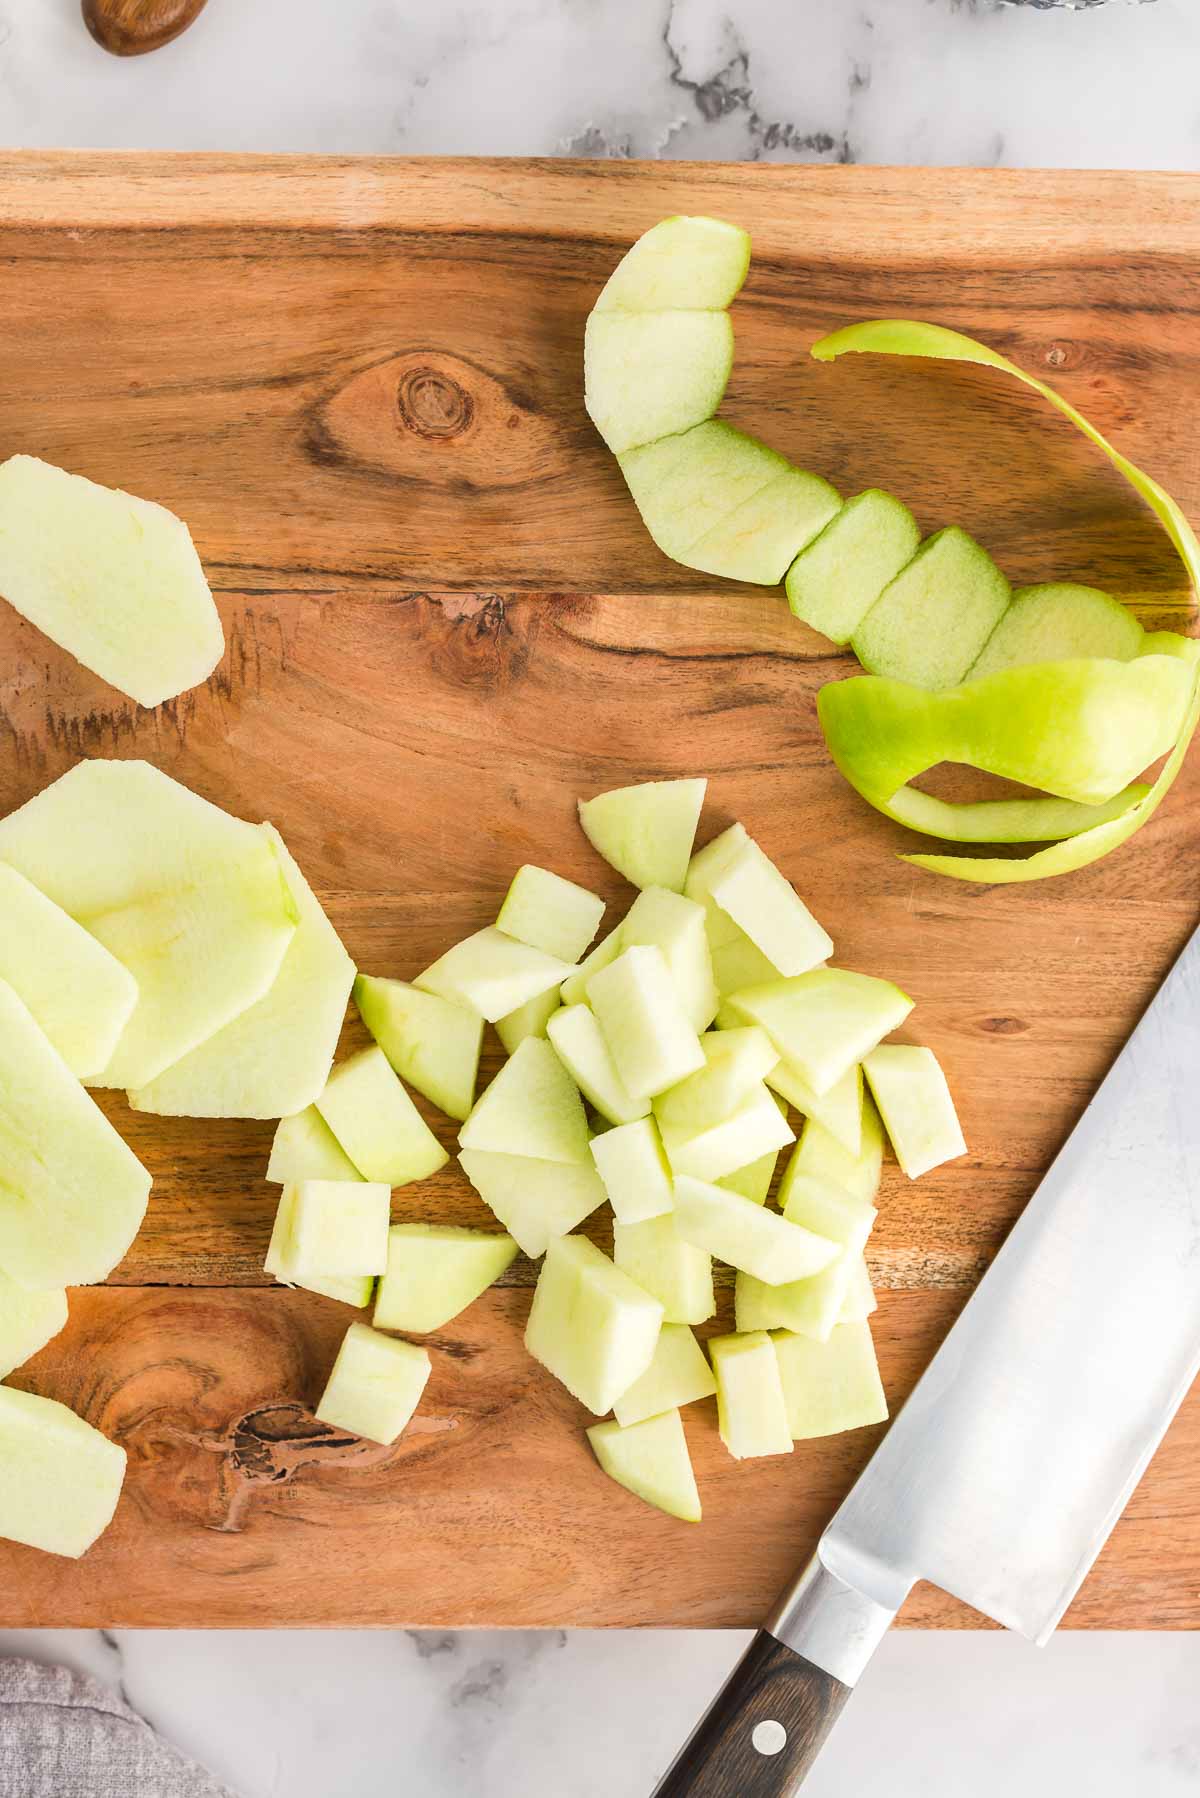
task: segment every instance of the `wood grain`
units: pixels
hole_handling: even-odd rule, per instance
[[[0,607],[0,810],[19,804],[84,755],[143,755],[223,806],[278,825],[364,970],[410,976],[457,936],[490,920],[517,863],[543,861],[623,906],[631,896],[575,828],[575,797],[635,779],[708,772],[707,830],[740,816],[782,863],[835,937],[842,961],[898,979],[918,1000],[911,1027],[947,1064],[972,1153],[913,1187],[889,1164],[872,1252],[887,1390],[902,1398],[1075,1120],[1196,919],[1198,780],[1190,768],[1137,845],[1071,878],[1028,890],[961,888],[900,866],[890,852],[917,841],[858,802],[828,763],[814,714],[817,687],[851,667],[764,590],[700,585],[653,550],[580,409],[579,344],[585,310],[626,239],[670,210],[722,211],[754,229],[757,257],[736,317],[740,350],[730,413],[850,489],[881,480],[905,496],[926,525],[959,519],[1021,580],[1075,576],[1111,586],[1152,622],[1187,622],[1180,571],[1149,520],[1096,457],[1022,395],[971,371],[860,361],[821,370],[804,355],[817,331],[875,311],[924,313],[979,333],[1050,377],[1198,513],[1200,210],[1190,178],[646,166],[36,156],[0,157],[0,324],[6,348],[0,456],[24,448],[170,504],[188,518],[217,591],[230,649],[206,688],[141,713]],[[727,1460],[703,1405],[689,1418],[707,1521],[691,1531],[628,1500],[591,1468],[577,1407],[519,1348],[532,1268],[523,1262],[447,1335],[421,1425],[384,1454],[315,1434],[309,1414],[347,1313],[314,1297],[267,1288],[260,1270],[276,1196],[263,1182],[270,1126],[147,1119],[104,1101],[156,1178],[146,1227],[108,1288],[75,1295],[70,1330],[21,1376],[116,1430],[132,1449],[132,1478],[113,1533],[78,1567],[0,1546],[2,1623],[757,1623],[870,1450],[870,1431],[744,1468]],[[1080,1626],[1200,1625],[1200,1404],[1192,1398],[1070,1615]],[[395,1196],[396,1216],[484,1221],[482,1205],[453,1169]],[[905,1618],[925,1625],[979,1621],[941,1594],[918,1591]]]

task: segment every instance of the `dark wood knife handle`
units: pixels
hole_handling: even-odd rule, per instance
[[[191,25],[204,7],[206,0],[82,0],[83,18],[90,33],[99,44],[114,55],[131,56],[145,54],[161,47],[176,38]]]
[[[757,1636],[679,1756],[657,1787],[653,1798],[787,1798],[800,1788],[852,1690],[763,1630]]]

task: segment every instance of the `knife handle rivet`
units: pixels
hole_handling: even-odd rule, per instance
[[[787,1732],[784,1726],[776,1720],[763,1720],[756,1725],[752,1733],[752,1745],[759,1754],[766,1756],[774,1756],[781,1752],[787,1743]]]

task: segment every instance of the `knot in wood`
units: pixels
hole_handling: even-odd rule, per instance
[[[426,438],[447,439],[463,434],[473,422],[475,407],[471,394],[442,369],[430,364],[407,367],[400,376],[397,389],[397,406],[401,422],[406,429]]]

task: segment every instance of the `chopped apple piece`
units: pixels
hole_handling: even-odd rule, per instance
[[[803,1175],[834,1186],[865,1203],[872,1203],[878,1191],[882,1169],[883,1133],[878,1114],[868,1095],[864,1094],[861,1109],[860,1147],[857,1155],[851,1155],[842,1143],[814,1117],[809,1118],[801,1133],[800,1141],[789,1165],[789,1174]]]
[[[130,972],[86,930],[13,867],[0,863],[0,977],[10,984],[75,1076],[85,1081],[103,1071],[137,1002],[137,984]]]
[[[24,1289],[0,1270],[0,1380],[25,1363],[62,1330],[68,1320],[67,1293],[63,1289],[40,1290]]]
[[[21,1285],[42,1290],[103,1281],[127,1251],[143,1219],[152,1179],[78,1082],[10,986],[0,980],[0,1092],[3,1096],[0,1138],[0,1267]]]
[[[138,987],[138,1001],[111,1058],[92,1084],[137,1088],[146,1084],[262,997],[274,982],[296,927],[297,909],[287,888],[275,843],[264,830],[229,816],[143,761],[83,761],[0,823],[0,860],[13,866],[101,942],[130,971]]]
[[[495,922],[498,929],[524,943],[568,963],[577,963],[595,936],[605,909],[604,901],[590,891],[546,869],[526,863],[517,871]]]
[[[832,940],[804,905],[788,881],[741,826],[734,826],[707,846],[700,857],[694,857],[688,876],[693,888],[702,888],[710,902],[725,913],[778,971],[785,976],[800,975],[822,963],[833,951]]]
[[[584,1237],[570,1236],[550,1241],[539,1277],[525,1335],[526,1349],[578,1399],[598,1416],[602,1416],[651,1364],[663,1318],[663,1307]]]
[[[662,1128],[663,1141],[674,1176],[684,1174],[713,1183],[794,1141],[794,1133],[769,1090],[761,1082],[729,1117],[691,1135],[663,1123]]]
[[[266,1175],[267,1181],[293,1185],[308,1179],[346,1181],[364,1178],[350,1160],[315,1106],[311,1105],[301,1112],[281,1119],[274,1137]]]
[[[654,945],[638,945],[623,951],[616,961],[593,976],[588,989],[593,1009],[623,1083],[634,1098],[653,1098],[706,1064],[698,1036],[682,1004],[661,950]]]
[[[796,557],[823,529],[841,508],[841,496],[829,482],[817,474],[785,465],[766,485],[709,526],[686,550],[685,565],[726,578],[768,585],[779,584]]]
[[[388,1234],[390,1211],[390,1189],[385,1183],[373,1182],[304,1181],[294,1187],[290,1227],[285,1248],[285,1276],[296,1279],[317,1274],[323,1277],[382,1275],[388,1264]]]
[[[673,1221],[682,1239],[772,1286],[812,1277],[837,1258],[839,1245],[734,1192],[685,1176],[676,1177]]]
[[[958,527],[949,527],[928,537],[905,567],[895,576],[853,632],[852,646],[865,669],[927,689],[950,689],[963,681],[1009,604],[1012,593],[1006,578],[983,548]]]
[[[704,906],[710,944],[713,949],[744,939],[744,934],[729,915],[717,905],[711,894],[711,880],[740,847],[751,840],[741,822],[735,822],[701,849],[694,852],[689,863],[683,890],[686,896]]]
[[[651,1118],[643,1117],[594,1137],[591,1146],[593,1156],[616,1218],[623,1223],[637,1223],[666,1214],[673,1208],[672,1180],[657,1127]]]
[[[966,1153],[966,1145],[944,1074],[933,1052],[925,1047],[883,1044],[864,1059],[864,1071],[902,1170],[913,1180],[933,1168]]]
[[[682,309],[725,310],[745,280],[750,258],[750,238],[743,229],[718,219],[700,216],[674,215],[646,230],[623,256],[596,300],[595,312],[627,311],[636,312]]]
[[[747,1335],[728,1335],[711,1339],[709,1349],[717,1385],[718,1424],[722,1440],[734,1459],[754,1458],[792,1452],[793,1441],[789,1426],[785,1396],[775,1349],[769,1334],[758,1332]]]
[[[599,854],[638,888],[661,887],[677,892],[682,891],[707,782],[704,778],[651,782],[610,791],[578,804],[581,827]]]
[[[507,1054],[511,1056],[527,1037],[546,1038],[549,1019],[560,1007],[560,992],[552,987],[545,993],[537,996],[495,1022],[496,1032]]]
[[[864,1094],[862,1068],[856,1062],[823,1093],[817,1094],[800,1072],[788,1061],[780,1059],[775,1067],[766,1077],[768,1085],[805,1117],[820,1124],[851,1155],[856,1155],[861,1147]]]
[[[438,1330],[462,1312],[503,1274],[519,1250],[511,1235],[449,1226],[413,1223],[393,1225],[388,1236],[386,1271],[378,1286],[373,1321],[376,1328],[422,1333]]]
[[[463,1149],[458,1160],[471,1183],[524,1253],[535,1259],[543,1254],[551,1238],[566,1235],[605,1202],[605,1189],[594,1167],[512,1155]]]
[[[801,1174],[793,1174],[789,1166],[780,1195],[787,1221],[800,1225],[842,1246],[840,1255],[813,1277],[784,1285],[769,1286],[739,1272],[736,1284],[736,1314],[738,1331],[784,1328],[824,1341],[839,1322],[853,1267],[860,1256],[877,1214],[870,1205]]]
[[[427,1349],[380,1333],[364,1324],[355,1322],[348,1328],[315,1415],[319,1421],[380,1444],[391,1444],[397,1439],[413,1416],[431,1374],[431,1362]]]
[[[772,1152],[720,1179],[715,1183],[725,1189],[739,1194],[757,1204],[765,1204],[774,1175],[779,1151]]]
[[[507,935],[493,925],[477,932],[454,946],[417,977],[414,985],[477,1012],[491,1023],[561,983],[571,971],[570,964]]]
[[[644,312],[593,311],[585,326],[584,361],[586,411],[610,450],[616,455],[685,430],[710,418],[720,405],[733,364],[733,329],[725,311],[665,310]]]
[[[622,923],[622,950],[639,945],[656,945],[663,954],[683,1008],[695,1032],[705,1031],[717,1012],[718,1001],[703,907],[674,891],[663,888],[646,888],[640,893]]]
[[[672,1516],[691,1523],[701,1521],[701,1504],[679,1411],[672,1409],[626,1426],[610,1420],[591,1427],[586,1432],[600,1466],[612,1479],[646,1502]]]
[[[560,989],[561,1003],[565,1006],[585,1002],[587,998],[587,985],[592,975],[613,962],[622,951],[622,926],[618,925],[584,958],[562,984]]]
[[[650,1367],[631,1387],[614,1402],[613,1411],[618,1424],[625,1427],[714,1395],[717,1384],[708,1361],[690,1327],[664,1322]]]
[[[754,1091],[778,1061],[778,1053],[765,1031],[756,1025],[722,1031],[709,1031],[699,1038],[707,1065],[654,1100],[654,1114],[662,1126],[692,1135],[730,1116]]]
[[[474,1103],[483,1032],[483,1019],[477,1012],[434,993],[399,980],[359,975],[354,984],[354,998],[362,1019],[396,1073],[448,1115],[460,1122],[466,1119]]]
[[[547,1036],[567,1071],[592,1107],[614,1125],[624,1124],[646,1116],[650,1109],[650,1100],[632,1096],[624,1085],[595,1016],[587,1005],[582,1003],[558,1009],[547,1025]]]
[[[791,468],[786,458],[720,419],[710,419],[678,434],[628,450],[617,459],[644,524],[655,543],[667,555],[690,566],[692,546]]]
[[[784,1060],[789,1061],[817,1095],[824,1094],[887,1035],[899,1026],[911,1010],[913,1001],[897,987],[885,980],[841,969],[825,968],[738,993],[727,1004],[739,1020],[759,1023],[766,1029]]]
[[[224,639],[220,618],[186,524],[163,506],[71,473],[29,455],[18,454],[0,465],[0,591],[14,608],[85,667],[145,707],[154,707],[205,681],[223,656]]]
[[[317,1102],[318,1109],[338,1141],[366,1181],[395,1187],[426,1178],[447,1162],[447,1154],[420,1115],[407,1092],[378,1045],[359,1052],[335,1068]]]
[[[277,832],[267,824],[263,829],[274,846],[300,920],[275,979],[265,995],[145,1086],[129,1092],[134,1109],[170,1116],[273,1118],[295,1114],[316,1099],[330,1074],[355,969],[337,934]]]
[[[110,1523],[120,1495],[126,1467],[126,1451],[62,1404],[15,1388],[0,1385],[0,1537],[75,1560],[87,1551]]]
[[[813,1439],[885,1421],[889,1414],[869,1327],[866,1322],[841,1323],[824,1342],[782,1331],[772,1334],[786,1405],[789,1433],[793,1440]]]
[[[734,938],[721,943],[712,950],[713,971],[720,998],[724,1000],[745,987],[769,983],[779,977],[779,971],[745,934],[739,931]]]
[[[458,1136],[463,1149],[592,1167],[585,1110],[577,1088],[551,1044],[540,1038],[526,1038],[480,1097]]]
[[[711,1255],[681,1238],[672,1214],[666,1214],[629,1225],[618,1220],[614,1227],[614,1256],[616,1265],[663,1305],[665,1322],[698,1325],[714,1315],[715,1305]]]
[[[263,1263],[264,1270],[285,1285],[301,1287],[362,1310],[370,1303],[375,1286],[375,1275],[337,1275],[319,1272],[301,1274],[292,1270],[288,1264],[291,1245],[292,1222],[299,1183],[285,1185],[280,1197],[267,1254]]]
[[[840,1323],[864,1321],[879,1307],[867,1267],[865,1256],[860,1255],[852,1261],[850,1275],[839,1321]]]
[[[918,551],[920,532],[908,508],[884,491],[869,489],[849,500],[815,540],[802,550],[786,574],[786,592],[792,612],[839,645],[848,642],[881,593]]]

